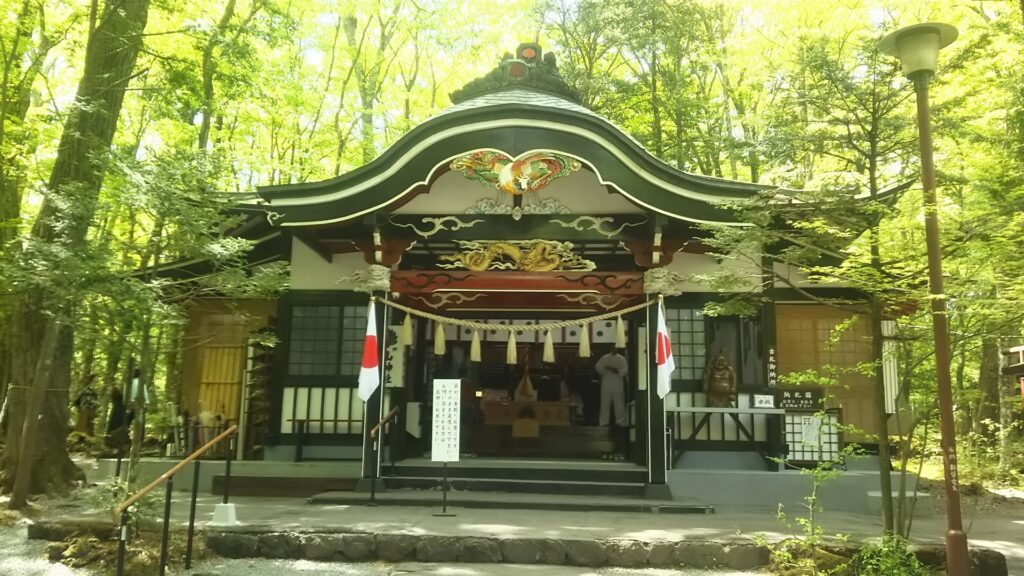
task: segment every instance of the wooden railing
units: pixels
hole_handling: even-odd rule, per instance
[[[137,492],[114,509],[114,518],[116,523],[122,514],[131,506],[165,481],[172,477],[185,466],[198,458],[221,441],[237,432],[238,426],[233,424],[232,426],[196,450],[149,484]]]
[[[193,481],[185,567],[190,569],[197,492],[198,490],[200,457],[223,440],[233,437],[238,432],[238,425],[232,425],[221,433],[183,459],[140,490],[128,498],[114,509],[114,522],[120,525],[118,553],[116,575],[123,576],[126,549],[128,512],[129,508],[166,481],[166,491],[164,511],[161,554],[159,572],[161,576],[165,574],[167,561],[171,497],[173,489],[173,478],[181,469],[190,463],[195,462]],[[229,443],[229,448],[226,452],[225,470],[224,503],[228,503],[232,449]]]
[[[375,439],[377,436],[381,428],[387,424],[396,416],[399,411],[399,407],[393,407],[385,417],[372,428],[369,434],[371,439]]]

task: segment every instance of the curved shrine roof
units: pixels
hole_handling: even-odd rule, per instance
[[[637,140],[600,115],[572,101],[542,91],[520,87],[511,87],[480,95],[451,106],[413,128],[371,162],[345,174],[324,181],[258,188],[258,192],[265,202],[273,223],[284,226],[307,226],[346,221],[387,207],[447,170],[452,159],[476,150],[494,150],[513,158],[537,151],[550,151],[574,157],[595,172],[601,182],[617,190],[638,205],[673,218],[697,222],[739,224],[721,204],[733,199],[745,198],[772,187],[690,174],[677,170],[650,154]]]
[[[389,210],[423,189],[449,169],[452,161],[470,153],[484,151],[499,153],[510,162],[541,151],[575,159],[594,173],[600,183],[648,211],[682,221],[743,226],[728,205],[733,201],[748,198],[776,187],[693,174],[676,169],[648,152],[641,143],[609,120],[576,102],[576,92],[559,76],[551,53],[541,58],[542,50],[535,44],[520,45],[516,59],[508,54],[498,67],[452,94],[455,103],[411,129],[372,161],[338,177],[321,181],[257,188],[271,224],[290,227],[316,226],[349,221],[377,212]]]

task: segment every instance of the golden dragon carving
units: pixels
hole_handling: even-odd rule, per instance
[[[445,269],[463,268],[478,272],[488,270],[510,270],[534,272],[541,272],[561,270],[593,270],[597,264],[572,253],[572,243],[537,240],[528,241],[459,241],[463,252],[442,256],[438,259],[448,264],[438,264]]]

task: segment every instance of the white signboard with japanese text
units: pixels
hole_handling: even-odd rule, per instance
[[[767,383],[769,388],[775,388],[778,384],[778,374],[776,349],[773,345],[768,348],[767,369]]]
[[[801,416],[801,426],[802,442],[805,446],[812,447],[817,447],[821,441],[821,435],[822,421],[817,415],[809,415],[807,416]]]
[[[431,460],[438,462],[455,462],[459,460],[460,429],[460,393],[461,381],[457,379],[434,379],[433,384],[432,441],[431,448]]]

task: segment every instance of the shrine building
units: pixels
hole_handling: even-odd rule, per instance
[[[861,310],[823,304],[814,298],[864,299],[850,287],[812,284],[803,272],[765,260],[761,254],[717,255],[707,246],[708,224],[744,230],[731,204],[773,191],[774,187],[686,173],[664,163],[612,122],[585,107],[536,44],[525,44],[490,73],[452,94],[453,105],[411,129],[370,163],[330,180],[258,188],[259,199],[239,207],[247,217],[232,233],[253,241],[251,264],[287,261],[289,285],[277,300],[204,299],[191,305],[184,347],[181,409],[208,422],[240,424],[238,458],[259,462],[329,463],[387,491],[435,486],[442,466],[432,459],[433,381],[440,378],[460,380],[458,462],[448,462],[448,474],[466,490],[587,493],[736,504],[774,498],[773,483],[803,486],[798,468],[838,459],[844,445],[877,446],[876,392],[871,378],[855,370],[840,371],[830,389],[785,386],[785,375],[830,365],[850,368],[872,360],[871,324],[866,315],[832,342],[832,331]],[[356,395],[371,296],[381,354],[381,385],[365,403]],[[623,348],[623,402],[603,421],[600,358],[617,346]],[[659,302],[663,302],[675,369],[665,398],[656,393],[654,342]],[[705,306],[737,292],[761,292],[764,304],[750,315],[708,315]],[[850,462],[845,488],[864,492],[850,507],[859,507],[877,487],[877,464],[868,459],[860,467]],[[893,360],[885,359],[887,391],[896,379]],[[895,394],[886,391],[886,405],[895,410]],[[710,366],[719,353],[724,359],[718,372]],[[709,384],[726,392],[709,398]],[[765,490],[749,490],[752,479]]]

